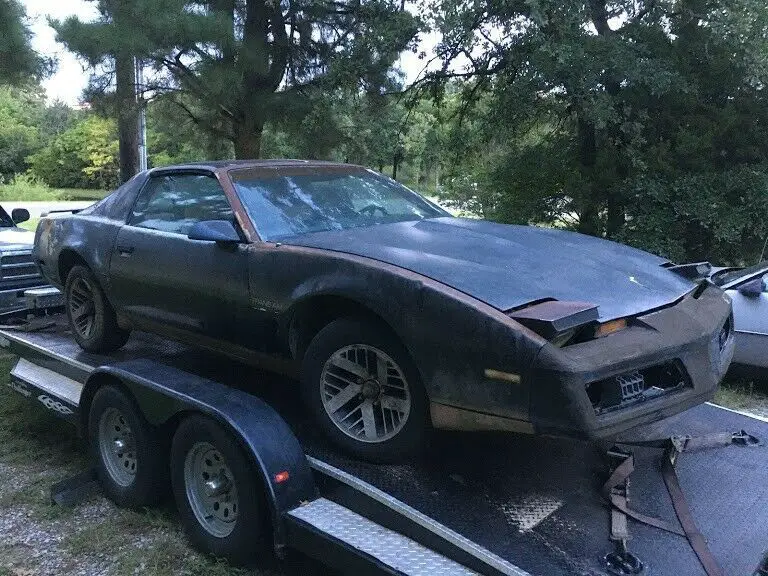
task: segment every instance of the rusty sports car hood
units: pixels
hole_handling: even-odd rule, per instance
[[[487,221],[445,217],[434,219],[307,234],[282,240],[284,244],[318,248],[348,253],[375,259],[413,271],[455,288],[501,310],[507,310],[544,298],[589,302],[597,305],[601,321],[635,314],[672,303],[694,287],[692,283],[661,267],[664,259],[627,246],[581,234],[545,228],[496,224]]]

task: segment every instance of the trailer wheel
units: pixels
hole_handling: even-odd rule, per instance
[[[64,295],[66,312],[75,339],[82,349],[96,353],[113,351],[123,346],[131,333],[119,327],[115,312],[93,274],[87,267],[79,265],[73,267],[67,276]]]
[[[428,433],[427,398],[416,367],[406,349],[388,329],[373,322],[360,319],[344,318],[332,322],[322,329],[311,342],[305,354],[302,367],[302,389],[305,404],[328,437],[341,447],[361,458],[377,462],[393,462],[402,460],[423,448]]]
[[[90,445],[99,479],[106,495],[118,505],[124,507],[139,508],[156,504],[167,494],[168,480],[167,468],[163,461],[166,453],[158,431],[148,423],[132,400],[116,387],[105,385],[96,392],[90,407],[88,425]]]
[[[251,564],[263,558],[268,548],[269,520],[261,481],[242,448],[233,436],[212,419],[201,416],[190,416],[180,424],[174,436],[171,449],[171,475],[173,492],[183,525],[192,543],[200,549],[238,564]]]

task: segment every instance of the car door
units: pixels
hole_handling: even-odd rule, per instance
[[[761,281],[761,276],[757,276],[725,292],[731,297],[733,306],[735,336],[736,340],[733,363],[764,368],[768,368],[768,282],[768,275],[762,277],[762,290],[758,292],[756,284]],[[750,290],[746,285],[751,283]]]
[[[199,334],[221,340],[239,341],[244,339],[240,329],[247,329],[249,320],[247,255],[245,245],[223,245],[214,242],[190,240],[187,235],[193,224],[203,220],[230,220],[237,225],[229,202],[215,177],[210,173],[168,172],[151,176],[142,189],[127,222],[118,233],[110,260],[110,286],[117,305],[137,327],[145,327],[154,331],[173,330]]]

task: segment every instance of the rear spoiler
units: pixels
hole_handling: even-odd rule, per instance
[[[710,262],[704,261],[702,262],[691,263],[676,265],[664,265],[665,268],[676,273],[685,278],[693,281],[702,280],[708,278],[712,271],[712,266]]]
[[[79,208],[77,209],[68,209],[70,210],[64,209],[52,210],[41,213],[41,217],[45,217],[51,215],[51,214],[62,213],[69,213],[76,214],[80,212],[84,208]]]

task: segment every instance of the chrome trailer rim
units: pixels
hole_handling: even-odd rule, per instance
[[[71,319],[74,327],[82,337],[89,338],[93,331],[95,323],[95,297],[93,288],[87,281],[82,278],[77,278],[73,283],[70,291],[69,306]]]
[[[411,397],[410,388],[402,370],[389,355],[375,347],[363,344],[355,344],[337,350],[325,363],[320,380],[321,395],[323,406],[334,425],[347,435],[360,442],[381,443],[397,435],[405,425],[411,410]]]
[[[107,408],[102,414],[99,420],[99,434],[98,438],[100,454],[108,473],[114,482],[121,486],[126,487],[133,483],[136,475],[137,463],[134,435],[122,412],[115,408]]]
[[[187,453],[184,465],[184,478],[186,494],[192,510],[199,524],[214,537],[223,538],[231,534],[235,527],[238,514],[238,496],[233,476],[222,454],[212,444],[205,442],[198,442]]]

